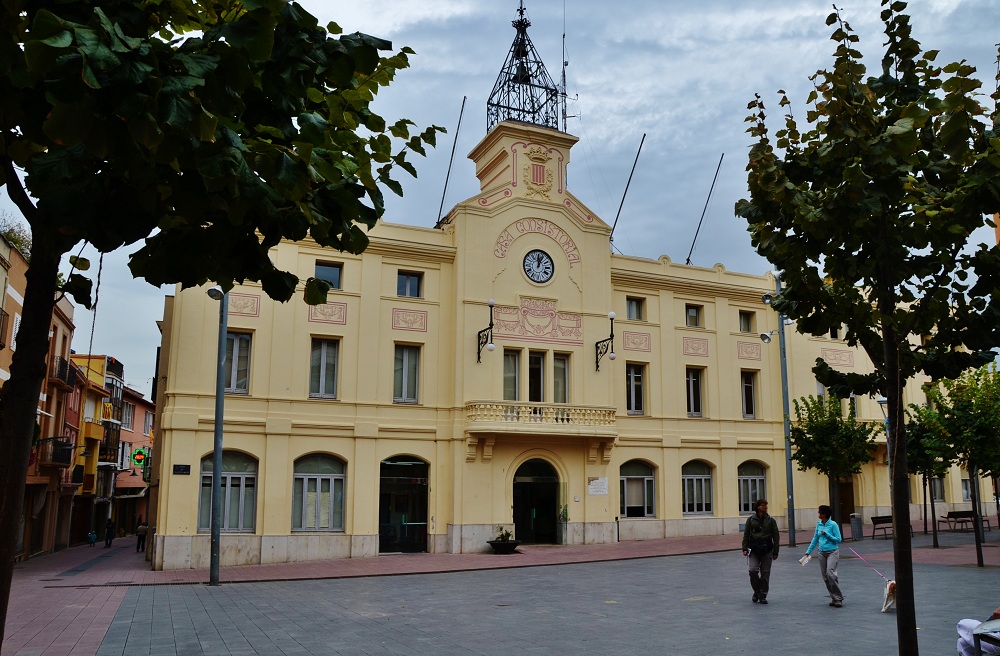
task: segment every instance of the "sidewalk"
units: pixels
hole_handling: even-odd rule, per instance
[[[208,583],[208,570],[151,571],[142,555],[134,551],[134,539],[120,539],[110,548],[80,546],[16,565],[5,631],[3,654],[95,654],[130,586],[199,585]],[[648,558],[739,550],[740,534],[625,542],[603,545],[524,545],[514,555],[476,554],[400,554],[366,558],[222,568],[220,578],[223,583],[349,578],[516,568]],[[976,567],[976,552],[972,533],[939,533],[940,549],[931,548],[932,535],[923,535],[923,522],[914,522],[913,563]],[[891,577],[892,540],[845,541],[842,559],[853,559],[850,547]],[[1000,531],[987,532],[983,552],[986,567],[1000,567]],[[783,547],[781,556],[797,558],[806,548],[812,532],[797,532],[795,548]]]

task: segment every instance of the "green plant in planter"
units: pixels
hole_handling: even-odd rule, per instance
[[[505,528],[502,524],[499,524],[494,527],[497,533],[496,541],[506,542],[510,541],[514,535],[510,531]]]

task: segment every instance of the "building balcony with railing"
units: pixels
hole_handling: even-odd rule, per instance
[[[59,356],[53,356],[50,373],[50,380],[70,389],[76,385],[77,377],[77,371],[68,360]]]
[[[465,430],[470,433],[506,433],[563,434],[581,436],[617,437],[616,409],[612,407],[582,406],[558,403],[542,403],[507,401],[473,401],[465,404],[466,418]]]
[[[44,439],[40,441],[39,456],[40,465],[45,466],[63,468],[67,468],[73,464],[73,459],[75,448],[74,440],[68,436],[58,436]]]

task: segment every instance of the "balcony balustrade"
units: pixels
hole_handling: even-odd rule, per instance
[[[68,468],[72,463],[75,447],[72,439],[67,436],[59,436],[61,437],[48,438],[41,441],[39,452],[39,461],[42,466],[46,466],[64,468]]]
[[[570,434],[574,435],[617,436],[616,409],[611,407],[578,406],[558,403],[538,403],[503,401],[474,401],[466,404],[466,428],[469,432]]]
[[[68,360],[59,356],[53,356],[50,377],[54,381],[60,383],[68,388],[75,386],[77,377],[77,372]]]

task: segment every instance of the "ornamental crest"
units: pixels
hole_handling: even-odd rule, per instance
[[[534,145],[526,150],[525,154],[529,161],[524,167],[523,171],[527,197],[538,196],[547,200],[551,200],[549,194],[553,185],[553,173],[546,165],[551,159],[551,155],[542,146]]]

